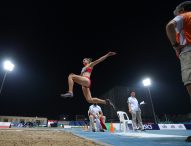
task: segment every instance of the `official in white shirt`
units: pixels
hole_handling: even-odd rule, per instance
[[[90,128],[91,128],[93,132],[95,132],[97,128],[97,131],[105,132],[104,131],[101,125],[100,120],[100,116],[102,116],[104,120],[105,123],[105,116],[104,118],[103,113],[100,106],[96,104],[94,104],[90,106],[89,109],[88,113],[90,122]],[[95,129],[94,121],[96,121],[96,127]]]
[[[142,130],[143,132],[144,128],[142,122],[141,113],[141,109],[140,109],[138,101],[135,96],[135,91],[133,91],[132,90],[131,95],[128,99],[127,103],[128,103],[129,112],[131,113],[132,117],[132,121],[133,129],[136,130]]]

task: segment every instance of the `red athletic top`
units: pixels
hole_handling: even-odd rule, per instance
[[[90,67],[83,67],[81,73],[87,72],[90,73],[92,72],[92,68]]]
[[[87,67],[85,71],[86,72],[92,73],[90,72],[92,72],[92,68],[88,67]]]

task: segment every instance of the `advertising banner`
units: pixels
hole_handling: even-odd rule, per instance
[[[185,124],[158,124],[161,131],[162,130],[186,130],[185,126],[183,125]]]

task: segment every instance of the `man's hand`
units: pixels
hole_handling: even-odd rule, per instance
[[[177,44],[179,45],[173,46],[174,49],[178,50],[182,51],[180,50],[186,46],[187,45],[181,45]]]
[[[94,118],[98,118],[97,117],[94,113],[93,116]]]
[[[179,58],[179,56],[182,50],[182,48],[183,48],[187,45],[177,45],[172,47],[176,50],[175,51],[178,58]]]

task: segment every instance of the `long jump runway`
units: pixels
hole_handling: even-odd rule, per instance
[[[185,141],[186,137],[191,136],[191,130],[149,130],[142,132],[140,131],[136,132],[132,131],[125,133],[120,133],[100,132],[94,132],[86,131],[82,129],[78,128],[73,128],[71,129],[64,129],[64,131],[72,132],[75,135],[88,139],[92,140],[99,143],[105,143],[106,145],[121,146],[191,146],[191,143]]]

